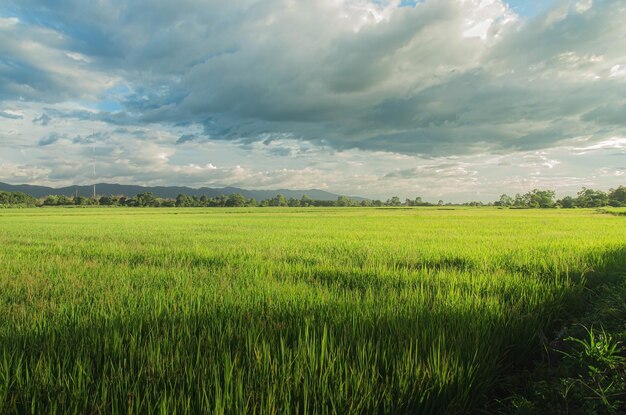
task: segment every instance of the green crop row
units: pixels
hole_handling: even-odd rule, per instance
[[[579,308],[587,286],[609,282],[626,264],[626,223],[623,217],[600,214],[589,210],[559,211],[476,209],[231,209],[222,210],[56,209],[0,211],[0,413],[165,413],[353,414],[370,413],[465,413],[480,407],[504,372],[529,360],[538,347],[538,337],[552,329],[556,320]]]

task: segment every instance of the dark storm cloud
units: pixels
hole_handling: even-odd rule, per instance
[[[233,140],[244,144],[267,139],[268,135],[289,134],[295,138],[338,149],[380,150],[432,156],[549,148],[581,134],[599,140],[626,133],[626,78],[619,69],[626,64],[625,3],[615,0],[596,1],[591,8],[582,3],[563,4],[529,21],[516,19],[502,2],[431,0],[400,8],[390,3],[361,0],[301,2],[283,0],[199,1],[112,1],[108,2],[9,0],[0,9],[0,15],[19,18],[0,27],[0,100],[21,99],[52,102],[89,96],[95,100],[116,97],[122,110],[114,112],[77,110],[50,112],[53,117],[95,121],[122,126],[158,123],[173,125],[201,125],[212,140]],[[194,134],[180,134],[177,145],[196,140]],[[290,155],[290,149],[272,149],[276,155]],[[36,59],[33,50],[41,50],[44,58]],[[113,86],[122,84],[124,88],[111,93]]]

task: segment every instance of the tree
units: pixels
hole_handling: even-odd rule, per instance
[[[305,207],[312,206],[314,201],[313,200],[313,199],[308,196],[309,195],[304,194],[301,199],[300,202],[300,206]]]
[[[114,204],[113,198],[109,196],[101,196],[99,199],[99,204],[105,206],[109,206]]]
[[[91,205],[96,205],[98,204],[98,200],[92,198],[80,196],[75,196],[73,199],[74,205],[86,206]]]
[[[514,203],[514,199],[511,197],[505,194],[502,194],[500,197],[499,202],[499,206],[506,206],[504,207],[512,206]]]
[[[528,202],[521,194],[517,193],[514,198],[513,205],[518,208],[528,207]]]
[[[288,206],[291,207],[300,207],[300,200],[292,197],[288,201]]]
[[[48,206],[56,206],[59,204],[58,201],[58,196],[54,195],[47,195],[43,202],[43,205]]]
[[[73,203],[72,199],[67,196],[63,195],[59,195],[57,201],[58,205],[63,206],[70,205],[74,204]]]
[[[340,207],[347,207],[352,206],[352,200],[346,196],[339,196],[337,200],[336,205]]]
[[[212,199],[209,203],[210,206],[219,207],[225,207],[228,201],[228,197],[224,195],[220,195],[217,197]]]
[[[241,194],[238,193],[229,195],[225,203],[226,208],[227,207],[241,207],[245,206],[245,199]]]
[[[537,208],[551,208],[555,206],[555,192],[551,190],[543,190],[533,189],[533,190],[525,194],[524,198],[528,207]]]
[[[583,187],[579,193],[578,191],[577,205],[581,207],[602,207],[608,205],[609,201],[609,196],[605,192],[598,190],[590,189]]]
[[[619,188],[614,189],[610,189],[608,196],[610,205],[615,207],[626,206],[626,187],[622,186],[617,187]]]
[[[284,195],[280,194],[278,194],[275,198],[271,199],[270,203],[270,207],[271,206],[283,207],[288,206],[288,202]]]
[[[137,206],[144,207],[153,207],[157,206],[157,201],[153,193],[151,192],[147,192],[143,193],[137,194],[135,198],[137,202]]]
[[[188,207],[192,206],[192,199],[188,196],[184,194],[179,194],[176,198],[176,204],[175,202],[176,207]]]
[[[570,196],[565,196],[564,198],[558,201],[557,200],[557,204],[561,206],[563,208],[572,208],[576,207],[576,199]]]
[[[397,196],[393,196],[392,198],[387,201],[387,205],[397,207],[402,205],[402,204],[399,197]]]
[[[0,191],[0,205],[28,206],[36,206],[37,200],[33,197],[22,192],[12,192]]]

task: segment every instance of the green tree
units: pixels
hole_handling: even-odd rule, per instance
[[[153,193],[151,192],[147,192],[143,193],[137,194],[135,198],[137,202],[137,206],[144,207],[152,207],[157,206],[157,202],[155,197]]]
[[[300,204],[303,208],[304,207],[312,206],[314,201],[312,201],[314,200],[307,195],[305,193],[300,200]]]
[[[577,205],[581,207],[600,207],[607,206],[609,202],[609,196],[605,192],[598,190],[590,189],[583,187],[579,193],[578,191]]]
[[[612,206],[618,207],[622,206],[626,206],[626,187],[622,186],[617,187],[619,188],[614,189],[610,189],[608,195],[609,201],[608,203]]]
[[[558,201],[557,202],[558,206],[559,205],[563,208],[572,208],[576,207],[576,199],[570,196],[565,196],[565,197]]]
[[[341,207],[348,207],[353,205],[353,203],[351,199],[346,196],[339,196],[336,203],[336,206]]]
[[[103,206],[109,206],[114,204],[113,198],[110,196],[101,196],[99,199],[99,204]]]
[[[33,197],[22,192],[12,192],[0,191],[0,205],[30,206],[34,206],[37,204],[37,200]]]
[[[208,204],[209,206],[214,207],[224,207],[226,206],[228,201],[228,197],[224,195],[220,195],[216,197],[215,198],[209,199]]]
[[[528,207],[528,201],[525,197],[518,193],[517,193],[514,198],[513,205],[514,206],[518,208],[523,208]]]
[[[187,195],[183,194],[179,194],[176,198],[176,202],[175,203],[176,207],[188,207],[192,206],[192,199]]]
[[[86,206],[93,205],[97,205],[98,203],[96,199],[85,197],[78,195],[80,196],[75,196],[73,199],[74,205]]]
[[[67,196],[63,195],[59,195],[57,201],[58,205],[66,206],[67,205],[72,205],[73,203],[72,199]]]
[[[54,195],[47,195],[43,202],[43,205],[48,206],[55,206],[59,205],[59,203],[58,196]]]
[[[499,206],[506,206],[504,207],[512,206],[514,203],[514,199],[511,197],[505,194],[502,194],[500,197],[499,202]]]
[[[283,207],[288,206],[288,202],[284,195],[280,194],[279,193],[276,197],[271,200],[270,205],[273,206]]]
[[[402,205],[400,198],[397,196],[393,196],[392,198],[387,201],[387,205],[397,207]]]
[[[241,207],[245,206],[245,199],[241,194],[237,193],[235,194],[230,194],[227,199],[225,203],[225,206],[230,207]]]
[[[551,208],[555,206],[555,192],[552,190],[544,190],[534,189],[523,196],[525,206],[533,208]]]

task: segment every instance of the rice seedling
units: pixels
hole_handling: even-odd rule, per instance
[[[538,333],[548,332],[555,320],[578,309],[589,285],[610,283],[626,263],[626,223],[622,217],[597,213],[592,210],[391,209],[52,209],[0,211],[0,413],[330,413],[465,413],[480,407],[504,371],[528,361],[539,346]]]

